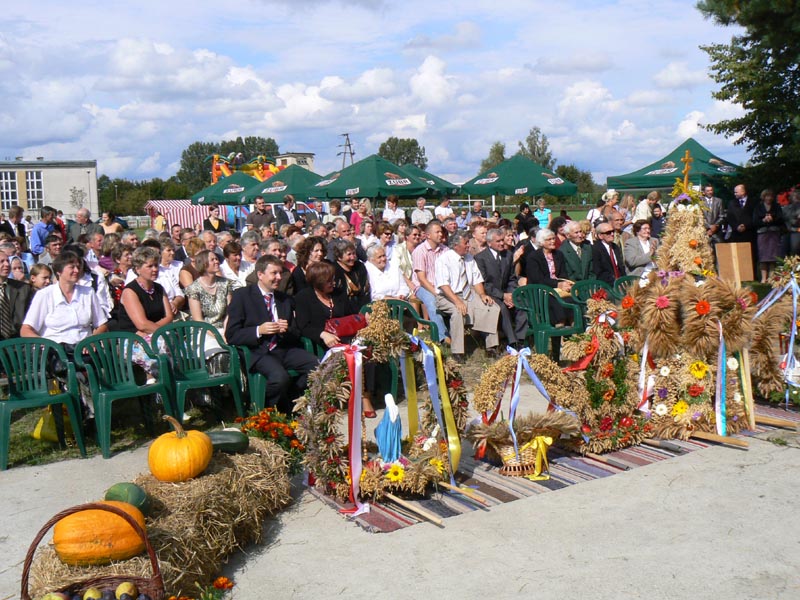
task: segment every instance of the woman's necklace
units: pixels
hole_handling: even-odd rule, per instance
[[[332,298],[327,298],[322,295],[315,288],[315,293],[320,302],[328,308],[331,319],[333,316],[333,310],[334,304]]]
[[[217,283],[215,279],[213,284],[208,284],[202,279],[204,278],[198,278],[198,280],[201,284],[208,292],[213,293],[214,293],[217,287]]]
[[[146,293],[151,297],[154,293],[155,289],[154,282],[150,281],[144,281],[140,278],[138,279],[139,287]],[[147,285],[149,285],[149,290],[147,286]]]

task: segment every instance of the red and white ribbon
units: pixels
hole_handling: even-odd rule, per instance
[[[370,505],[359,500],[360,490],[360,479],[363,469],[361,449],[362,445],[362,429],[361,424],[362,398],[363,358],[361,351],[365,348],[357,345],[340,345],[332,348],[326,353],[321,362],[322,364],[330,357],[336,353],[343,352],[348,370],[348,377],[351,383],[351,392],[348,404],[349,473],[350,479],[350,500],[355,506],[351,508],[342,509],[341,512],[355,517],[370,511]]]

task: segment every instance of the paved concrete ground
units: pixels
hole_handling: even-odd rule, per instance
[[[800,453],[796,434],[781,433],[788,446],[752,439],[749,451],[715,447],[602,479],[445,520],[443,529],[424,523],[389,534],[368,534],[298,488],[296,503],[267,524],[266,543],[235,558],[224,573],[236,580],[234,599],[245,600],[260,598],[448,598],[511,597],[619,599],[636,598],[721,598],[800,599],[800,521],[796,518]],[[43,522],[62,508],[96,498],[113,482],[128,480],[146,468],[146,447],[105,460],[99,457],[0,472],[0,600],[18,597],[21,568],[27,546]]]

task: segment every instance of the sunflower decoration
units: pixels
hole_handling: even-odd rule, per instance
[[[340,353],[332,356],[311,373],[305,396],[296,401],[295,408],[298,413],[297,437],[306,449],[304,462],[316,487],[326,493],[344,500],[349,498],[351,487],[346,423],[351,387],[344,355]],[[447,477],[450,470],[448,448],[444,435],[439,429],[429,396],[424,389],[418,391],[420,419],[418,436],[411,440],[404,440],[399,461],[385,463],[379,458],[375,442],[364,441],[365,460],[360,482],[362,496],[378,499],[386,492],[423,496],[431,485]],[[416,371],[422,358],[421,348],[411,348],[403,331],[391,327],[388,318],[388,308],[385,303],[374,303],[370,324],[363,338],[372,350],[372,358],[397,356],[398,351],[404,347],[412,354]],[[463,436],[468,414],[467,390],[457,364],[449,358],[443,362],[446,388],[459,438]],[[425,387],[425,376],[415,379]],[[401,344],[400,334],[405,341]]]
[[[653,395],[651,399],[651,424],[655,437],[668,438],[688,439],[694,431],[715,432],[715,368],[697,355],[688,354],[678,355],[660,361],[652,371],[653,385]],[[738,360],[732,356],[727,359],[726,402],[727,434],[736,433],[746,425],[745,413],[737,375]]]

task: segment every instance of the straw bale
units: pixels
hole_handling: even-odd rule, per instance
[[[134,480],[151,496],[153,509],[146,522],[148,536],[157,554],[167,592],[175,594],[196,592],[195,584],[209,585],[218,574],[227,557],[234,552],[261,540],[264,520],[291,503],[288,470],[288,454],[272,442],[251,437],[249,452],[231,455],[215,453],[209,466],[201,477],[182,483],[160,482],[149,474],[142,474]],[[31,568],[31,591],[35,597],[69,583],[103,575],[126,575],[147,577],[151,575],[149,561],[146,555],[100,567],[72,567],[62,564],[51,546],[42,546],[38,551]]]

